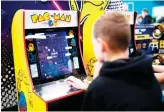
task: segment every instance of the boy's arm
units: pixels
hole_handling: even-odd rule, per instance
[[[153,65],[154,72],[159,73],[160,73],[164,72],[164,65]]]
[[[96,82],[96,87],[95,85],[95,82],[94,82],[90,84],[85,94],[82,106],[82,111],[104,111],[105,109],[112,110],[113,110],[113,105],[112,107],[113,101],[112,103],[113,99],[111,97],[111,100],[106,102],[105,95],[106,97],[104,90],[98,85],[97,84],[100,84]],[[100,85],[102,86],[101,83]]]
[[[153,65],[153,67],[155,74],[154,74],[157,79],[159,83],[164,83],[164,66],[162,65]]]
[[[155,73],[155,76],[159,83],[164,83],[164,72],[162,73]]]
[[[99,90],[99,86],[98,88],[97,83],[95,83],[95,81],[91,83],[88,88],[85,94],[83,103],[82,107],[82,111],[97,111],[103,109],[102,105],[100,105],[104,102],[102,102],[102,98],[100,98],[100,96],[101,92],[99,91],[100,92],[96,92]]]
[[[92,104],[92,92],[88,90],[87,90],[85,94],[82,106],[82,111],[87,111],[92,110],[92,106],[91,108]]]
[[[104,109],[105,105],[101,105],[103,104],[103,99],[102,101],[103,98],[102,97],[100,98],[101,97],[97,95],[100,94],[95,92],[97,91],[91,90],[87,90],[85,95],[82,107],[82,111],[99,111]]]

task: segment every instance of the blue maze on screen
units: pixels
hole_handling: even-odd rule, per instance
[[[64,48],[68,46],[67,38],[66,40],[65,36],[66,38],[66,32],[53,32],[49,33],[45,33],[46,39],[38,39],[36,40],[37,44],[37,48],[38,52],[39,61],[41,73],[43,79],[48,78],[53,78],[57,77],[61,75],[64,75],[72,73],[72,70],[70,62],[71,62],[70,56],[66,56],[65,54],[69,53],[69,50],[68,50]]]

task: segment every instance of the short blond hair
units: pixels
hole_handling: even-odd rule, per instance
[[[110,49],[116,52],[119,51],[123,51],[127,50],[128,47],[130,42],[131,33],[130,29],[130,25],[125,16],[121,12],[117,11],[113,11],[108,13],[107,13],[103,16],[98,19],[95,23],[93,29],[93,37],[96,38],[101,38],[106,41]]]

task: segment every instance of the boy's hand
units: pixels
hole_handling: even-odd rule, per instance
[[[68,77],[66,80],[68,83],[69,84],[76,88],[77,89],[81,89],[86,90],[88,85],[87,86],[84,82],[77,78],[72,76]]]
[[[94,75],[93,79],[95,79],[99,74],[101,68],[103,64],[103,61],[97,61],[96,63],[95,61],[94,68]]]
[[[153,65],[153,68],[154,72],[160,73],[164,72],[164,65]]]
[[[66,79],[66,80],[68,83],[69,84],[76,88],[76,89],[80,89],[85,90],[88,88],[88,83],[85,83],[79,79],[73,76],[71,76]],[[99,74],[99,72],[103,64],[103,61],[97,61],[94,65],[94,75],[93,79],[95,79]]]

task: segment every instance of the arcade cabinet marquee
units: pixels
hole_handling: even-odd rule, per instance
[[[18,101],[19,111],[33,111],[40,110],[44,111],[49,110],[73,110],[73,104],[78,104],[80,110],[81,103],[79,99],[84,97],[82,95],[83,91],[73,88],[66,83],[64,79],[71,75],[77,76],[85,73],[83,71],[83,66],[80,54],[78,39],[78,11],[68,11],[34,10],[18,10],[13,18],[12,29],[12,36],[14,59],[17,94]],[[66,99],[66,102],[61,100]],[[74,106],[77,108],[78,106]],[[64,104],[61,103],[64,102]]]

